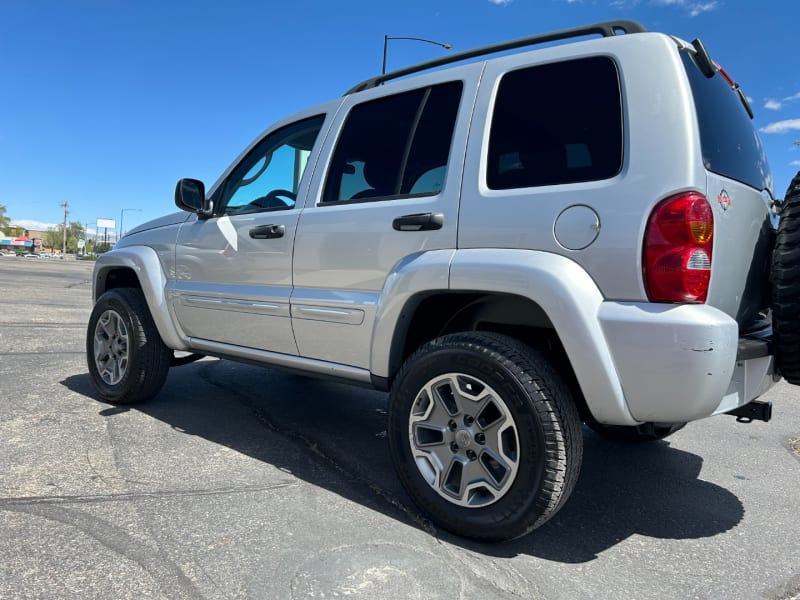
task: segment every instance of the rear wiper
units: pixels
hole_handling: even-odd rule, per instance
[[[709,79],[718,71],[737,94],[750,119],[754,120],[754,113],[750,104],[737,82],[717,63],[713,61],[699,38],[692,41],[696,52],[695,57],[695,62],[702,73]]]

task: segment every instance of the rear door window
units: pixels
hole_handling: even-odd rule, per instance
[[[372,200],[432,195],[440,192],[444,181],[463,84],[459,81],[415,90],[378,99],[355,106],[346,121],[333,154],[323,194],[323,203]]]
[[[487,184],[490,189],[508,189],[592,181],[613,177],[621,171],[623,157],[623,132],[619,77],[614,61],[607,57],[598,56],[536,66],[509,72],[500,81],[492,119],[488,153]]]

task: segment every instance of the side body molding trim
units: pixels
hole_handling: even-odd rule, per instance
[[[106,291],[107,275],[116,268],[129,268],[136,274],[142,288],[152,316],[160,335],[167,346],[176,350],[186,350],[188,347],[183,337],[175,327],[166,298],[165,289],[167,281],[156,251],[147,246],[128,246],[100,256],[94,268],[93,287],[93,302]]]

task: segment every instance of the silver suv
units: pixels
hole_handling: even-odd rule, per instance
[[[373,78],[352,88],[344,96],[279,121],[253,142],[207,192],[202,182],[183,178],[175,189],[178,212],[138,227],[96,262],[93,288],[95,303],[87,334],[88,368],[99,395],[112,403],[146,401],[160,391],[170,367],[204,355],[257,363],[390,391],[388,435],[396,470],[408,494],[435,523],[460,535],[483,540],[510,539],[535,529],[559,510],[576,484],[582,457],[582,423],[605,437],[637,441],[663,438],[691,421],[721,413],[768,421],[771,405],[755,400],[777,380],[770,311],[770,273],[778,216],[771,175],[745,96],[702,47],[624,20],[551,33],[474,50]]]

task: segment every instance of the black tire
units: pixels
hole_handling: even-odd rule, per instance
[[[166,347],[160,337],[141,290],[137,288],[116,288],[104,293],[97,301],[91,314],[87,331],[86,346],[88,367],[93,385],[103,399],[116,404],[132,404],[146,401],[158,393],[165,381],[172,358],[172,351]]]
[[[683,422],[675,423],[658,423],[650,422],[635,426],[624,426],[604,425],[587,419],[586,425],[596,433],[606,439],[619,442],[640,443],[662,440],[666,438],[685,427],[687,423]]]
[[[543,524],[563,506],[576,483],[582,458],[581,420],[567,386],[547,360],[538,352],[510,337],[489,333],[467,332],[443,336],[424,345],[407,360],[393,383],[389,403],[388,428],[391,453],[399,478],[411,498],[434,523],[460,536],[485,541],[516,539]],[[425,388],[435,389],[435,400],[430,400]],[[436,429],[447,420],[449,426]],[[439,474],[431,473],[439,464]],[[461,401],[466,408],[459,411]]]
[[[772,260],[772,315],[773,337],[777,367],[784,378],[791,384],[800,385],[800,308],[800,172],[797,173],[787,190],[783,205],[780,212],[780,218]]]

